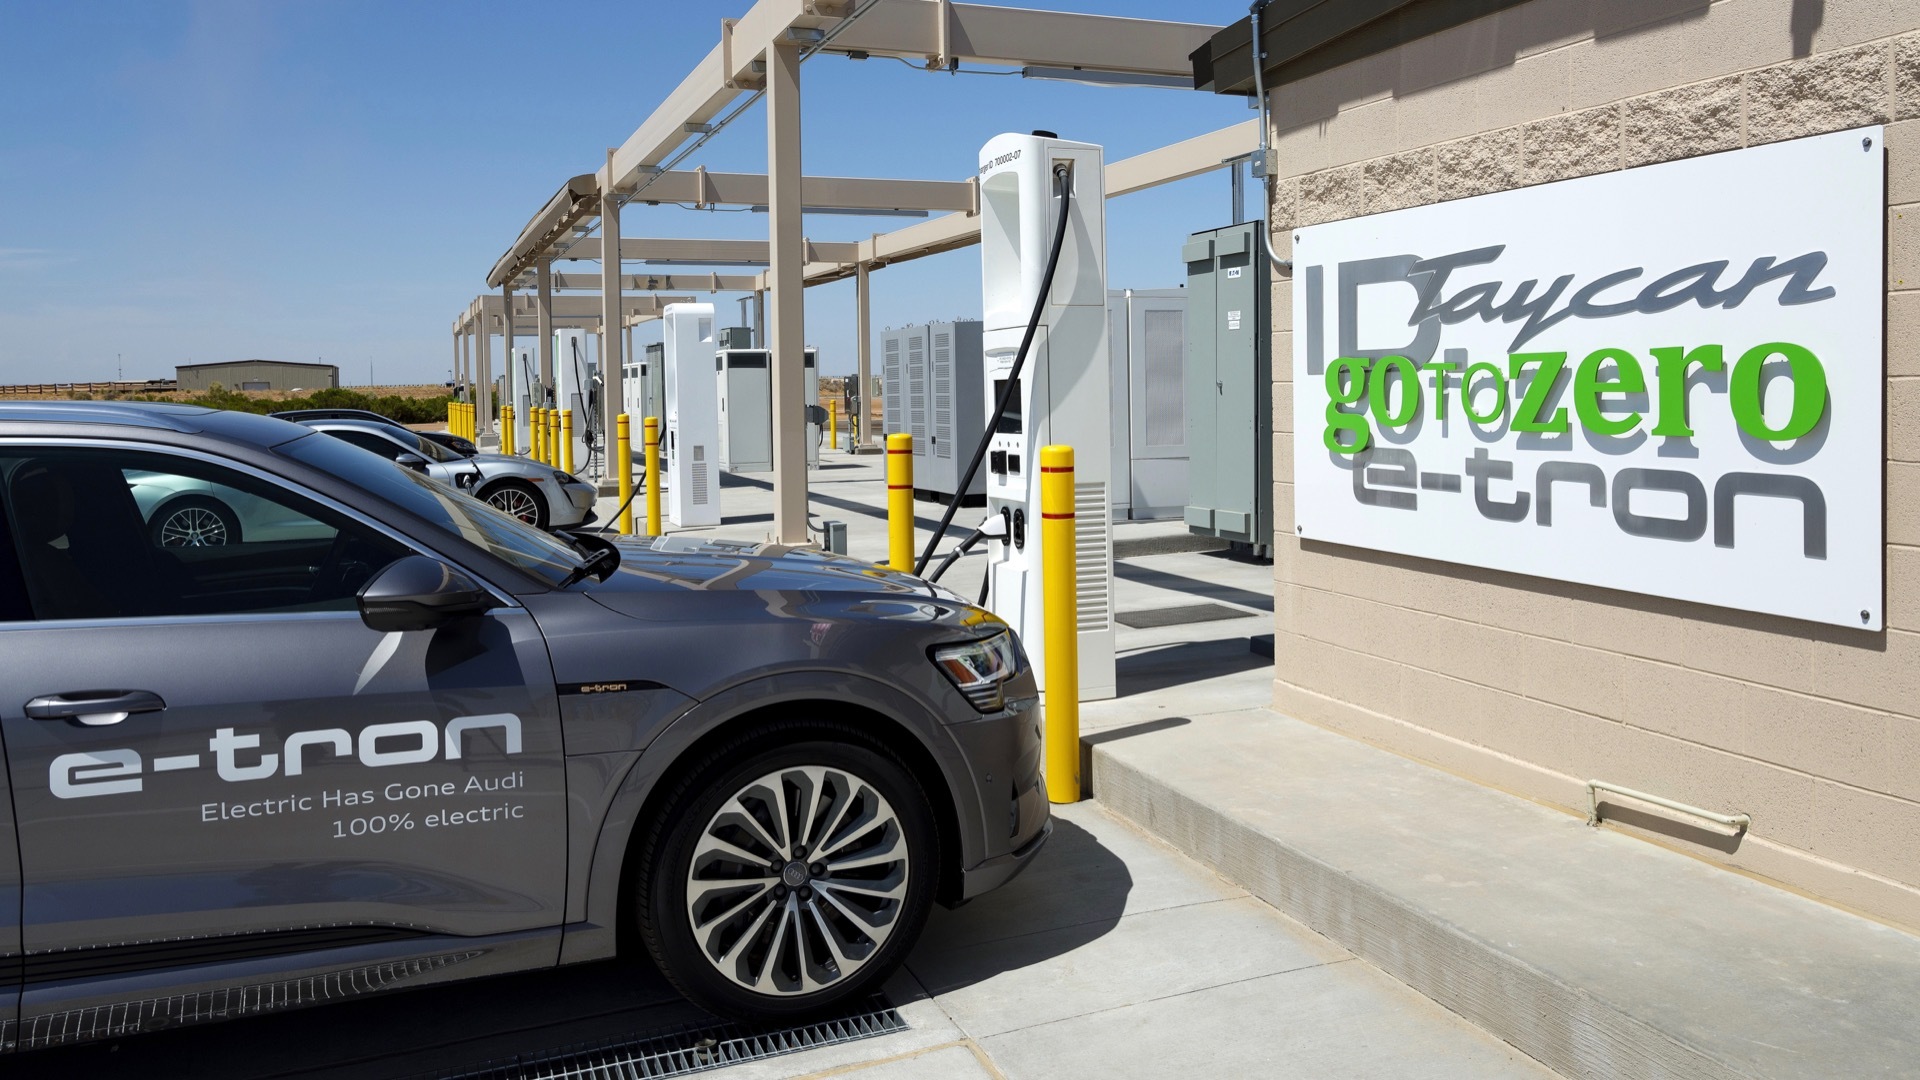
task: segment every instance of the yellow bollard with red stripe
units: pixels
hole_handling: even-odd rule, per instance
[[[1074,450],[1071,446],[1054,445],[1041,448],[1040,463],[1044,665],[1043,705],[1044,717],[1044,774],[1051,803],[1075,803],[1081,798],[1076,554],[1074,480]]]
[[[661,496],[664,480],[660,472],[660,418],[649,416],[643,421],[644,461],[647,488],[646,495],[646,527],[648,536],[659,536],[663,534],[661,518]]]
[[[897,571],[911,572],[914,562],[914,538],[912,436],[906,433],[897,433],[886,436],[886,467],[889,549],[889,566]]]
[[[631,508],[632,486],[633,480],[631,463],[630,442],[631,437],[629,416],[623,413],[616,416],[616,435],[613,449],[610,454],[610,462],[617,472],[620,509],[617,520],[618,532],[622,535],[633,535],[633,517]]]

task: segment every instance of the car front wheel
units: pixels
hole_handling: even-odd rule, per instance
[[[524,481],[508,479],[496,482],[481,493],[481,498],[494,507],[528,524],[544,529],[548,523],[548,512],[545,497],[530,484]]]
[[[783,1020],[830,1010],[874,990],[902,961],[925,921],[938,880],[937,832],[924,793],[898,758],[849,731],[827,727],[777,731],[718,750],[680,784],[646,838],[635,895],[640,934],[660,969],[694,1002],[715,1013],[751,1020]]]
[[[166,503],[148,522],[151,539],[156,546],[173,547],[224,546],[241,543],[241,528],[237,515],[223,502],[207,496],[183,496]]]

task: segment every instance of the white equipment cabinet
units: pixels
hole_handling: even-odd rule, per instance
[[[761,473],[773,471],[772,384],[769,351],[757,349],[720,349],[715,356],[715,376],[719,405],[720,468],[733,473]],[[804,350],[804,392],[807,405],[818,404],[817,350],[810,346]],[[809,468],[818,468],[823,426],[808,420],[805,438]]]
[[[1188,298],[1183,288],[1147,290],[1112,290],[1107,295],[1112,364],[1112,501],[1114,521],[1182,518],[1188,497],[1188,455],[1186,435],[1185,327]]]
[[[982,322],[956,321],[888,329],[882,333],[882,368],[885,390],[883,415],[885,432],[913,434],[914,490],[950,499],[956,492],[963,472],[984,431],[986,410],[982,373]],[[969,500],[984,500],[986,472],[982,468],[965,494]]]
[[[517,453],[526,453],[529,447],[531,408],[544,400],[541,392],[537,357],[535,347],[515,345],[508,356],[504,379],[507,389],[506,401],[513,406],[513,444]]]
[[[721,521],[718,451],[719,435],[716,384],[712,375],[714,330],[713,305],[706,303],[668,305],[663,312],[665,428],[661,450],[666,481],[666,513],[671,524],[681,527],[716,525]]]
[[[1012,367],[1039,292],[1057,220],[1055,166],[1069,167],[1068,222],[1055,278],[1013,400],[989,442],[987,493],[989,510],[1003,511],[1012,526],[1007,540],[988,542],[988,607],[1014,627],[1046,686],[1038,452],[1045,445],[1064,444],[1074,447],[1078,662],[1082,699],[1111,698],[1115,693],[1111,500],[1111,428],[1102,147],[1040,135],[1005,134],[990,140],[980,154],[984,385],[988,414]]]

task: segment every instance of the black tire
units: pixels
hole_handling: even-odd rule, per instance
[[[640,939],[663,974],[692,1002],[720,1016],[759,1022],[789,1022],[834,1010],[871,993],[900,965],[924,926],[938,883],[941,861],[937,827],[925,793],[899,758],[852,727],[795,721],[750,733],[712,751],[674,785],[651,822],[645,824],[635,852],[631,911]],[[701,911],[709,916],[704,946],[688,897],[699,851],[723,806],[738,811],[735,795],[773,773],[805,782],[802,767],[818,771],[830,780],[816,788],[828,799],[846,796],[847,817],[857,821],[870,810],[891,811],[892,828],[881,812],[859,824],[834,825],[832,803],[816,816],[817,848],[835,853],[833,862],[885,861],[883,865],[823,874],[820,863],[812,863],[810,885],[789,890],[769,865],[758,869],[754,884],[704,894]],[[753,989],[724,972],[707,947],[739,953],[731,968],[758,966],[766,972],[763,989]],[[701,864],[709,880],[733,880],[739,872],[721,858]],[[904,894],[896,901],[844,891],[845,885],[898,889]],[[759,880],[774,881],[770,891],[733,909],[734,897],[759,889]],[[790,950],[776,931],[783,918],[802,942]],[[845,913],[850,910],[878,922],[862,927]],[[851,785],[836,793],[836,775],[851,778]],[[755,914],[770,905],[764,930]],[[842,956],[856,964],[850,971],[840,968]],[[816,989],[798,975],[803,964]],[[749,834],[732,825],[735,840]]]
[[[199,495],[186,495],[169,500],[154,513],[148,523],[151,542],[158,547],[210,546],[226,546],[242,543],[241,525],[237,515],[226,504],[215,498]]]
[[[546,497],[528,482],[516,479],[503,479],[488,485],[479,493],[479,498],[505,513],[537,528],[546,529],[549,522],[549,511]]]

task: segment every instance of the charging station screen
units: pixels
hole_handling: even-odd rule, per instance
[[[1021,433],[1023,429],[1022,403],[1017,388],[1004,412],[1000,417],[994,429],[999,433]],[[994,393],[996,403],[1006,392],[1007,379],[996,379],[994,383]]]

